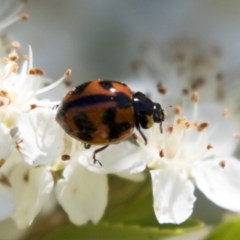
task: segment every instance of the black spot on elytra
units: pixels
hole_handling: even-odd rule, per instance
[[[104,103],[115,102],[117,108],[127,108],[132,106],[132,100],[125,94],[120,92],[116,94],[114,96],[103,94],[98,94],[87,96],[82,97],[69,102],[64,104],[64,109],[68,110],[72,108],[79,107],[77,108],[89,106],[96,104]]]
[[[103,80],[99,82],[99,85],[103,88],[107,90],[111,89],[112,88],[113,88],[112,82],[108,80]]]
[[[84,92],[86,87],[91,83],[89,82],[85,82],[87,83],[84,83],[80,85],[75,88],[72,94],[75,95],[76,94],[80,94]]]
[[[67,123],[66,124],[66,119],[67,109],[63,106],[65,105],[61,105],[58,109],[56,116],[56,121],[62,126],[66,133],[71,134],[71,130]]]
[[[126,131],[130,128],[130,124],[128,122],[116,123],[115,120],[116,113],[115,109],[108,109],[105,113],[102,119],[103,124],[105,124],[107,125],[109,129],[109,133],[108,138],[110,141],[116,139],[118,139],[122,133]]]
[[[78,113],[74,118],[74,121],[78,129],[77,135],[79,139],[80,139],[84,141],[91,141],[92,139],[92,135],[96,130],[96,128],[92,122],[88,119],[87,115]]]
[[[115,100],[117,103],[118,108],[125,108],[132,107],[132,99],[131,99],[124,93],[119,92],[119,93],[116,94],[115,99]]]
[[[58,109],[56,116],[56,120],[61,122],[62,121],[66,120],[65,119],[66,112],[64,108],[62,108],[62,107]]]

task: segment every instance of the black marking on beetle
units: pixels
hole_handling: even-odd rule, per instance
[[[99,82],[99,85],[103,88],[107,90],[112,89],[110,88],[114,88],[113,87],[112,81],[104,80],[103,80]]]
[[[77,134],[78,138],[84,141],[91,141],[92,139],[92,135],[96,130],[96,128],[92,122],[88,119],[87,115],[82,113],[78,113],[74,118],[74,121],[78,129]]]
[[[115,109],[109,108],[104,114],[102,120],[103,124],[105,124],[107,125],[109,129],[109,133],[108,138],[110,140],[118,139],[121,134],[126,131],[130,128],[130,124],[128,122],[116,123],[115,120],[116,113]]]
[[[117,84],[121,85],[128,88],[130,87],[126,86],[128,85],[122,82],[110,80],[103,80],[99,81],[99,83],[103,88],[108,90],[115,87],[113,85],[114,83]]]
[[[73,95],[80,94],[84,92],[86,87],[91,83],[89,82],[85,82],[87,83],[84,83],[76,87],[72,93]]]
[[[136,92],[133,97],[133,103],[135,111],[142,115],[152,115],[153,113],[154,104],[150,99],[146,97],[146,95],[140,92]]]
[[[163,122],[164,120],[164,113],[163,109],[162,109],[160,104],[156,103],[153,103],[153,118],[154,122],[159,123]]]
[[[133,97],[133,104],[135,119],[135,125],[139,125],[143,128],[145,129],[148,128],[148,117],[153,117],[153,116],[154,111],[154,110],[157,106],[148,98],[142,93],[140,92],[136,92]],[[154,116],[155,117],[157,118],[157,113],[156,116]]]
[[[113,96],[104,94],[96,94],[94,95],[81,97],[70,102],[64,104],[64,108],[67,109],[69,109],[77,107],[83,107],[90,106],[96,104],[106,103],[111,102],[116,102],[116,106],[119,108],[127,108],[131,106],[132,106],[132,101],[126,94],[119,92]]]
[[[64,106],[63,104],[58,110],[57,114],[56,115],[56,121],[63,127],[64,131],[70,135],[71,135],[72,131],[68,124],[66,122],[66,118],[67,110]]]
[[[65,103],[64,105],[61,105],[59,109],[58,107],[57,118],[58,119],[61,121],[64,120],[68,109],[65,107]]]

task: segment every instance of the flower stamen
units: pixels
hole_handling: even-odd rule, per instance
[[[213,145],[212,144],[208,144],[207,146],[207,150],[209,150],[213,148]]]
[[[229,118],[230,116],[230,110],[227,108],[226,107],[223,111],[223,113],[222,113],[224,118]]]
[[[199,124],[198,123],[197,129],[200,133],[201,132],[206,129],[209,125],[209,123],[207,122],[203,122]]]
[[[181,115],[182,113],[182,107],[178,105],[177,107],[176,105],[173,109],[175,115]]]
[[[240,139],[240,132],[236,132],[233,134],[234,138],[239,139]]]
[[[26,184],[29,180],[29,172],[27,172],[23,175],[23,179],[25,183],[26,181]]]
[[[196,103],[200,101],[200,96],[198,92],[196,91],[194,91],[191,96],[191,101],[195,103]]]
[[[15,52],[13,52],[9,54],[8,57],[10,60],[11,61],[15,62],[19,60],[19,55]]]
[[[65,79],[66,79],[70,76],[72,71],[70,70],[72,69],[67,69],[63,76],[58,80],[47,86],[42,88],[39,90],[38,90],[36,94],[39,95],[49,91],[55,88],[65,81]]]
[[[9,187],[11,187],[11,184],[8,178],[6,178],[8,177],[3,174],[1,174],[0,179],[0,183],[1,183],[6,186]]]
[[[164,149],[161,149],[159,153],[159,155],[161,158],[165,157],[165,153]]]
[[[44,70],[42,68],[38,67],[34,67],[30,69],[29,70],[29,74],[32,75],[36,75],[43,76],[44,74]]]
[[[0,168],[5,164],[6,160],[7,159],[0,159]]]
[[[163,95],[167,93],[167,88],[166,88],[161,84],[163,83],[158,83],[157,88],[159,93]]]
[[[61,160],[66,161],[70,160],[71,158],[71,156],[67,154],[65,154],[61,156]]]
[[[13,41],[11,44],[12,48],[17,49],[19,49],[21,46],[20,42],[16,41]]]
[[[225,160],[221,160],[220,162],[219,160],[219,166],[223,168],[225,168],[226,165],[226,161]]]
[[[174,129],[173,125],[169,124],[167,127],[167,131],[170,133],[172,133]]]

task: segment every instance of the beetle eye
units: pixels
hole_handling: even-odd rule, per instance
[[[155,103],[153,105],[153,118],[154,122],[158,123],[164,121],[164,114],[163,110],[160,105],[161,104]]]

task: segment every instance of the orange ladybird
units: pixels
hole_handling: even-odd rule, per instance
[[[56,120],[67,134],[74,138],[83,142],[86,149],[92,145],[105,145],[97,150],[95,150],[93,157],[94,163],[99,162],[101,164],[96,158],[96,153],[106,148],[109,144],[118,143],[132,135],[135,127],[139,132],[147,145],[147,140],[140,128],[146,129],[151,127],[154,122],[162,124],[164,120],[164,112],[160,104],[153,102],[141,92],[134,93],[127,85],[121,82],[98,79],[83,84],[69,91],[63,99],[57,111]]]

